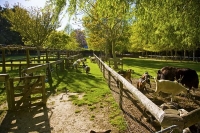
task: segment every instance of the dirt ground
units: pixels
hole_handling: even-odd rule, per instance
[[[154,133],[161,130],[160,124],[155,120],[156,121],[150,121],[148,117],[144,113],[144,108],[132,95],[132,94],[124,88],[125,89],[123,99],[123,111],[125,119],[126,119],[128,128],[127,129],[127,133]],[[182,108],[190,112],[191,111],[200,107],[200,88],[197,88],[199,89],[194,92],[191,91],[191,98],[187,99],[189,98],[187,97],[183,94],[176,96],[175,95],[175,100],[174,98],[173,103],[179,107],[180,110]],[[148,84],[146,85],[147,89],[147,91],[144,91],[143,94],[147,97],[153,102],[157,105],[159,106],[164,103],[170,103],[171,98],[167,95],[163,94],[160,96],[155,97],[154,88],[155,90],[155,82],[152,78],[151,81],[151,89]],[[117,89],[116,90],[113,83],[113,88],[111,85],[111,89],[114,97],[115,97],[116,101],[119,101],[119,91],[116,91]],[[137,84],[138,79],[133,79],[133,85],[136,86]],[[200,132],[200,129],[198,129],[199,130]]]
[[[109,118],[108,114],[109,110],[109,106],[105,106],[104,108],[94,109],[99,111],[92,112],[85,106],[80,107],[73,105],[69,98],[70,95],[78,95],[80,99],[85,94],[67,93],[68,92],[49,97],[46,107],[36,107],[29,110],[24,110],[16,112],[10,112],[5,111],[1,112],[1,118],[0,133],[47,133],[89,133],[90,130],[103,131],[110,129],[112,130],[112,133],[119,133],[118,129],[109,124]],[[134,98],[130,92],[124,90],[123,101],[123,110],[122,110],[127,126],[127,130],[120,133],[153,133],[160,130],[160,125],[155,122],[151,122],[144,119],[143,111],[144,109],[140,103]],[[183,96],[177,96],[175,101],[180,107],[185,109],[189,111],[200,107],[200,92],[199,90],[192,94],[192,100],[187,98]],[[148,89],[148,93],[144,93],[147,97],[151,99],[155,104],[160,105],[165,102],[169,102],[170,98],[167,97],[163,98],[161,97],[153,98],[153,88],[155,88],[155,84],[152,80],[152,88],[151,90],[147,84]],[[113,96],[118,103],[119,101],[119,90],[116,86],[116,82],[112,82],[110,89]],[[137,79],[133,79],[133,85],[136,86]],[[0,110],[4,109],[5,105],[0,107]],[[90,117],[95,115],[95,118]]]
[[[84,106],[79,107],[74,105],[70,100],[69,102],[69,96],[74,95],[78,95],[80,99],[81,98],[83,94],[73,93],[61,93],[61,94],[54,96],[52,96],[48,99],[46,107],[36,107],[30,110],[31,111],[26,110],[22,110],[17,112],[4,112],[4,118],[0,127],[0,133],[6,133],[10,132],[15,133],[51,133],[88,133],[92,130],[99,131],[104,131],[110,129],[114,132],[118,132],[116,128],[109,124],[109,120],[108,113],[109,109],[108,107],[96,109],[100,111],[98,112],[92,112],[93,114],[92,113],[91,115],[91,111],[87,109],[89,108]],[[91,116],[95,116],[94,120],[93,118],[92,120]]]

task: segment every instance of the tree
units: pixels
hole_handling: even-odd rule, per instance
[[[127,0],[109,0],[111,1],[103,0],[95,0],[97,1],[89,0],[69,0],[69,6],[68,10],[71,15],[81,11],[87,14],[92,20],[91,22],[97,21],[96,25],[103,25],[101,31],[107,29],[108,38],[107,42],[111,43],[112,53],[116,47],[116,42],[121,37],[117,33],[122,32],[119,30],[124,29],[119,25],[124,26],[124,22],[130,23],[131,18],[135,19],[134,23],[131,24],[136,27],[131,29],[133,30],[132,42],[133,42],[132,48],[138,47],[138,50],[147,51],[153,51],[192,50],[199,48],[200,41],[199,36],[199,29],[200,11],[199,13],[200,5],[200,1],[196,0],[184,0],[186,1],[178,0],[163,1],[155,0]],[[63,4],[57,4],[56,6],[61,9]],[[62,0],[57,0],[62,3]],[[114,52],[112,56],[115,56]],[[132,15],[132,11],[134,11]]]
[[[125,34],[127,33],[129,24],[128,21],[130,21],[129,14],[129,10],[124,10],[125,5],[126,3],[119,5],[120,1],[107,1],[107,7],[103,6],[106,8],[102,9],[101,5],[103,4],[98,1],[93,2],[95,3],[88,3],[84,9],[85,10],[83,11],[87,13],[86,17],[88,18],[84,19],[83,18],[85,28],[87,28],[86,32],[88,33],[87,36],[88,38],[88,35],[96,35],[96,39],[101,39],[99,40],[104,41],[104,43],[99,45],[106,45],[98,48],[108,48],[109,51],[114,60],[114,68],[117,68],[116,51],[121,49],[125,47],[121,44],[125,44],[125,42],[127,42],[128,38]],[[90,44],[94,45],[97,43],[92,43]],[[90,40],[94,40],[92,37]],[[122,41],[122,40],[126,40],[127,41]],[[102,39],[104,38],[105,40]],[[97,41],[98,44],[98,40]]]
[[[0,44],[18,44],[23,45],[22,39],[21,35],[17,32],[10,30],[11,25],[2,15],[2,13],[7,9],[0,6]]]
[[[187,1],[177,0],[164,1],[152,0],[151,1],[145,0],[136,0],[135,13],[136,21],[134,22],[134,26],[133,30],[136,30],[138,36],[137,40],[142,40],[145,50],[154,51],[169,51],[176,50],[174,51],[181,50],[194,50],[198,48],[200,40],[199,37],[199,22],[200,18],[199,16],[200,2],[197,0],[191,1],[185,0]]]
[[[22,37],[24,44],[27,45],[35,46],[37,49],[38,54],[38,58],[40,58],[40,48],[43,47],[44,43],[47,39],[48,37],[51,33],[53,31],[59,26],[59,22],[56,14],[55,16],[53,10],[55,9],[49,5],[46,5],[44,9],[31,7],[28,9],[26,9],[19,5],[15,5],[12,10],[12,7],[11,9],[7,7],[6,11],[3,14],[3,15],[10,23],[12,25],[11,28],[13,31],[19,32]]]
[[[63,31],[53,31],[50,35],[45,43],[45,47],[47,48],[54,49],[69,50],[76,50],[80,47],[76,41],[76,38],[72,36],[66,35],[68,34]]]
[[[92,22],[98,24],[96,25],[101,25],[103,32],[102,37],[96,37],[99,38],[106,38],[106,48],[110,48],[111,53],[114,59],[114,67],[117,68],[116,53],[116,47],[117,43],[116,43],[123,35],[125,27],[129,24],[128,21],[130,21],[132,17],[131,15],[130,17],[130,12],[132,8],[132,1],[112,0],[95,0],[97,1],[91,0],[79,0],[73,1],[75,0],[69,0],[69,6],[67,10],[70,15],[76,14],[77,13],[81,11],[89,17],[90,17]],[[57,9],[64,9],[63,4],[63,2],[67,2],[62,0],[57,0],[60,2],[56,4],[52,3],[53,4],[59,8]],[[88,36],[93,34],[87,34],[87,38]]]
[[[61,49],[61,50],[66,48],[66,46],[69,42],[70,41],[70,37],[65,33],[61,31],[53,31],[49,36],[46,42],[45,41],[45,46],[46,48],[55,49]]]
[[[84,31],[82,31],[79,29],[74,31],[76,35],[76,39],[79,44],[79,46],[83,48],[87,48],[87,43],[85,37]]]

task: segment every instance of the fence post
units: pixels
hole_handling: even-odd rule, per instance
[[[110,89],[110,83],[111,85],[110,81],[111,83],[111,73],[112,72],[108,71],[108,85]]]
[[[63,71],[64,69],[64,60],[62,60],[62,62],[60,64],[60,70]]]
[[[101,62],[99,66],[102,73],[102,68],[103,64]]]
[[[15,103],[14,96],[14,91],[13,87],[14,89],[13,85],[13,81],[14,81],[12,77],[10,80],[9,78],[9,82],[7,83],[9,83],[9,87],[7,89],[6,87],[7,93],[7,98],[8,106],[8,110],[14,110],[15,109],[15,105],[14,101]]]
[[[103,66],[103,76],[105,79],[105,66]]]
[[[64,68],[67,69],[68,59],[65,58],[64,61]]]
[[[5,54],[5,48],[3,48],[2,51],[2,72],[5,73],[6,73],[6,67]]]
[[[11,106],[10,97],[9,93],[10,95],[10,88],[9,79],[9,75],[7,74],[1,74],[0,76],[4,77],[2,79],[4,80],[0,80],[4,82],[5,82],[6,96],[7,96],[6,99],[7,97],[8,108],[12,107]]]
[[[119,102],[120,109],[122,109],[122,103],[123,91],[123,83],[121,81],[119,86],[120,90],[120,93],[119,97],[120,95]]]
[[[46,69],[46,73],[49,85],[51,86],[49,87],[52,87],[53,79],[52,81],[51,69],[51,65],[52,64],[48,63],[48,67]]]
[[[45,76],[43,76],[45,75],[41,76],[42,90],[42,100],[43,104],[46,104],[47,98],[46,99],[45,88]]]

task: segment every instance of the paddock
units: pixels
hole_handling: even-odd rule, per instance
[[[99,61],[97,56],[96,61],[106,80],[111,89],[116,100],[119,104],[121,108],[124,113],[124,117],[126,118],[129,132],[138,132],[136,131],[142,132],[140,131],[147,132],[152,132],[159,131],[160,129],[159,120],[165,124],[163,128],[172,126],[173,125],[168,125],[166,126],[166,120],[167,121],[172,118],[169,116],[165,116],[164,114],[163,120],[167,119],[164,121],[162,121],[160,116],[163,116],[163,111],[158,108],[158,104],[159,106],[164,100],[165,99],[161,99],[153,100],[152,95],[150,95],[152,91],[150,89],[150,94],[144,94],[136,90],[136,94],[134,89],[133,90],[129,88],[129,83],[117,74],[113,76],[111,72],[115,73],[112,69],[103,65],[99,65]],[[150,109],[146,109],[149,111],[155,110],[157,107],[157,111],[162,115],[157,115],[157,119],[155,116],[155,120],[156,120],[154,124],[158,124],[153,126],[152,127],[152,123],[144,121],[142,117],[144,116],[143,112],[146,107]],[[191,119],[192,114],[194,114],[198,113],[199,102],[197,105],[197,110],[193,109],[194,110],[187,110],[192,113],[190,115]],[[115,81],[117,77],[121,83],[122,81],[120,89],[116,87],[116,83]],[[137,97],[145,98],[149,98],[145,101],[141,102],[141,100]],[[154,108],[152,108],[148,105],[152,103]],[[197,99],[199,94],[195,95],[192,96],[196,96],[196,100]],[[185,107],[186,111],[188,105],[185,106]],[[183,119],[188,119],[188,116]],[[188,123],[189,126],[193,123]],[[133,84],[134,86],[135,82],[134,80]],[[194,102],[191,101],[189,102],[194,103]],[[133,112],[135,113],[133,115],[132,111]],[[109,78],[109,74],[110,72],[110,76]],[[139,96],[135,95],[139,94]],[[179,123],[177,124],[181,124],[183,123]],[[173,124],[175,123],[170,123]]]

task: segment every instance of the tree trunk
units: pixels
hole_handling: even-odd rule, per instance
[[[112,52],[114,64],[114,69],[118,69],[116,56],[115,49],[115,41],[112,41]]]
[[[177,60],[177,50],[175,50],[175,60]]]
[[[185,61],[186,57],[186,50],[184,50],[184,58],[183,58]]]
[[[106,59],[110,58],[109,55],[109,42],[107,42],[105,49],[105,57]]]
[[[193,60],[195,63],[195,50],[193,50]]]

